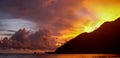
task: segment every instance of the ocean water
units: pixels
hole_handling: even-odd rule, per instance
[[[120,54],[0,54],[0,58],[120,58]]]

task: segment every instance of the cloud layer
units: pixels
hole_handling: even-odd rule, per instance
[[[119,0],[86,0],[0,0],[0,20],[4,20],[6,17],[7,19],[14,18],[21,18],[27,20],[32,21],[38,25],[38,28],[36,29],[45,29],[51,32],[51,34],[50,35],[55,38],[56,38],[60,39],[57,41],[69,40],[74,37],[84,32],[90,32],[97,28],[103,23],[106,21],[112,21],[120,16],[120,10],[119,6],[120,2]]]
[[[26,29],[21,29],[15,33],[11,38],[8,38],[6,37],[1,40],[0,41],[0,49],[12,49],[10,48],[19,49],[35,49],[48,50],[52,50],[56,48],[56,42],[54,38],[51,38],[50,32],[44,29],[45,30],[39,30],[39,31],[32,34],[29,34],[29,31],[26,31]]]

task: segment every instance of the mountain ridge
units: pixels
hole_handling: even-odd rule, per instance
[[[120,18],[117,19],[117,20],[110,22],[106,22],[99,27],[99,28],[94,31],[90,33],[83,33],[79,35],[63,45],[64,46],[59,47],[55,52],[56,53],[120,53],[120,46],[119,48],[120,44],[120,24],[119,26],[120,22]]]

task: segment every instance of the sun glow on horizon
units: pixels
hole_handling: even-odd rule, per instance
[[[64,34],[58,38],[63,39],[61,38],[69,40],[71,39],[82,33],[87,32],[88,33],[93,31],[100,27],[103,23],[109,21],[109,22],[112,21],[116,21],[114,20],[120,17],[120,9],[119,4],[120,6],[120,1],[118,0],[109,0],[111,1],[107,0],[94,0],[88,1],[90,0],[84,0],[83,2],[83,6],[86,10],[87,8],[88,13],[89,12],[91,13],[86,15],[85,13],[82,17],[80,13],[80,17],[78,13],[77,16],[76,14],[78,21],[74,22],[73,25],[75,28],[71,29],[74,31],[72,31],[68,29],[66,30],[68,31],[63,30],[65,31],[61,31],[61,34]],[[78,10],[74,10],[79,13],[79,10],[77,9]]]

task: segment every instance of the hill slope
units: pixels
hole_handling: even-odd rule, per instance
[[[68,42],[62,46],[58,48],[55,52],[56,53],[120,53],[120,46],[119,48],[120,44],[120,19],[119,17],[116,21],[112,22],[105,22],[101,27],[94,31],[90,33],[85,33],[81,34]]]

